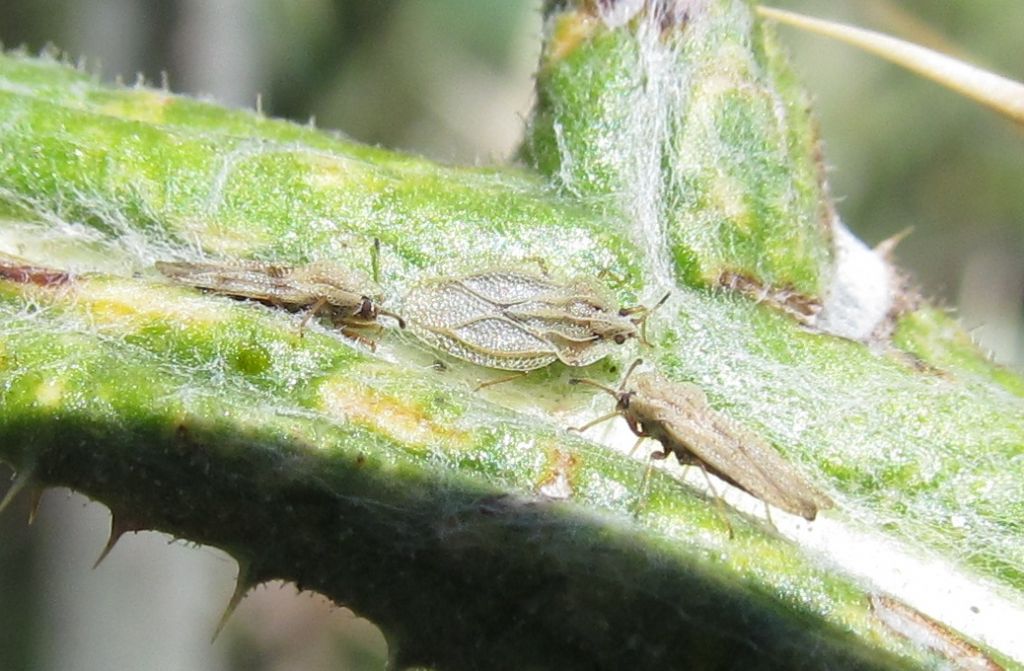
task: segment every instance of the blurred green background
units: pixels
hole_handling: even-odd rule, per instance
[[[201,95],[235,106],[255,106],[258,94],[265,113],[339,130],[359,140],[423,154],[447,162],[477,165],[504,161],[515,152],[529,111],[542,25],[537,0],[0,0],[0,37],[6,48],[57,46],[107,80],[135,81],[137,72],[158,85],[165,77],[173,91]],[[36,526],[26,528],[27,501],[21,500],[0,521],[0,671],[36,670],[187,669],[195,671],[305,669],[382,669],[387,649],[378,630],[350,613],[288,586],[260,589],[245,601],[214,646],[208,640],[233,587],[235,564],[216,550],[191,548],[151,532],[127,537],[97,571],[89,570],[105,539],[108,516],[104,508],[61,490],[46,493]],[[780,27],[820,115],[833,188],[846,224],[871,245],[911,226],[914,232],[897,248],[897,260],[912,272],[925,294],[956,310],[975,337],[1003,363],[1018,367],[1024,362],[1024,130],[941,88],[851,48]],[[1024,3],[1013,0],[956,3],[933,0],[779,0],[778,6],[876,28],[948,51],[1017,79],[1024,79]],[[0,465],[0,497],[9,473]]]

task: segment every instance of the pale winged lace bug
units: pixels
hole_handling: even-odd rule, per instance
[[[608,355],[612,348],[640,335],[651,309],[642,306],[618,309],[586,280],[565,283],[523,270],[499,269],[460,276],[432,279],[417,285],[407,295],[402,308],[409,322],[409,330],[426,343],[459,358],[485,367],[524,372],[544,367],[558,360],[569,366],[580,367],[589,365]]]

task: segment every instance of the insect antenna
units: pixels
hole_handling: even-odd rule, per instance
[[[400,329],[406,329],[406,322],[402,317],[395,313],[391,311],[381,308],[377,308],[378,314],[390,317],[396,320]]]
[[[299,336],[303,338],[304,331],[310,320],[320,312],[327,303],[327,298],[322,296],[307,310],[307,311],[299,326]]]
[[[627,370],[626,374],[623,377],[618,388],[618,392],[622,392],[625,388],[626,384],[630,377],[637,367],[643,363],[643,358],[637,358],[630,366]]]
[[[567,381],[571,385],[583,384],[597,388],[608,393],[613,396],[617,396],[620,390],[614,389],[590,379],[584,378],[572,378]]]
[[[606,392],[618,400],[624,389],[626,383],[633,372],[642,362],[642,359],[638,358],[630,365],[617,390],[592,380],[584,378],[571,378],[568,383],[573,385],[584,384],[591,386]],[[622,414],[621,409],[617,408],[615,410],[588,422],[580,427],[570,427],[568,430],[581,433],[592,427]]]
[[[481,389],[512,381],[517,380],[528,374],[528,371],[515,371],[514,373],[491,380],[478,383],[473,389],[474,392],[481,390]]]
[[[671,294],[671,292],[667,292],[653,307],[648,310],[640,317],[639,321],[641,329],[641,335],[640,339],[642,343],[648,346],[652,346],[647,337],[647,323],[648,319],[652,313],[663,305],[667,301]]]
[[[649,308],[643,305],[639,305],[628,308],[624,308],[619,311],[619,316],[626,316],[639,315],[632,320],[634,324],[640,326],[641,331],[640,340],[644,345],[651,346],[651,344],[648,340],[646,326],[648,318],[667,301],[672,292],[667,292],[654,306]]]
[[[643,358],[637,358],[630,366],[621,381],[617,390],[587,378],[570,378],[567,382],[571,385],[585,384],[599,389],[617,398],[624,389],[628,380],[637,367],[643,363]]]

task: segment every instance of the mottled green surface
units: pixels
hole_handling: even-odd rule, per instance
[[[15,290],[6,282],[0,309],[6,328],[2,375],[4,398],[0,413],[5,459],[48,485],[68,485],[110,505],[117,518],[223,548],[249,564],[251,582],[281,577],[326,594],[381,623],[390,641],[411,661],[437,661],[456,669],[474,665],[472,653],[457,649],[471,645],[508,658],[513,666],[541,662],[562,668],[615,667],[636,656],[636,668],[653,668],[699,649],[703,657],[777,666],[803,648],[820,649],[807,668],[826,663],[836,668],[886,668],[885,657],[867,653],[845,630],[871,632],[862,592],[755,525],[735,517],[736,538],[730,541],[713,506],[659,477],[640,525],[629,522],[643,465],[567,433],[554,423],[527,419],[480,400],[439,373],[375,361],[332,335],[309,332],[299,339],[294,325],[258,308],[137,281],[93,277],[59,288]],[[537,496],[559,476],[566,478],[574,506]],[[450,604],[453,621],[429,616],[439,602]],[[25,299],[46,310],[26,315]],[[667,640],[659,632],[664,626],[677,629]],[[680,627],[697,619],[711,627]],[[523,631],[504,632],[512,622]]]
[[[1000,366],[979,355],[978,348],[969,335],[956,320],[942,310],[934,307],[925,307],[902,316],[893,335],[894,345],[916,357],[923,365],[934,367],[933,373],[940,374],[944,371],[955,372],[965,381],[986,382],[995,382],[1017,396],[1024,397],[1024,380],[1013,370]]]
[[[479,370],[450,360],[447,372],[433,368],[433,356],[396,331],[380,334],[375,354],[316,328],[299,335],[297,316],[165,286],[150,270],[154,259],[203,254],[295,261],[331,257],[369,271],[369,241],[382,239],[382,281],[396,310],[405,287],[425,275],[540,259],[561,274],[599,274],[624,305],[657,296],[665,282],[675,282],[672,298],[651,320],[652,349],[639,351],[671,378],[699,383],[714,407],[767,436],[838,502],[833,517],[967,566],[1017,596],[1024,590],[1019,544],[1024,516],[1024,412],[1019,379],[990,365],[947,320],[908,317],[898,325],[895,350],[810,332],[768,306],[702,286],[725,267],[817,295],[825,286],[830,255],[807,122],[791,81],[758,28],[749,55],[729,26],[747,26],[744,6],[717,2],[713,21],[693,17],[671,52],[704,63],[719,47],[757,71],[756,86],[728,85],[708,100],[709,125],[696,127],[666,111],[674,139],[701,130],[699,145],[730,146],[725,155],[668,152],[648,171],[592,139],[598,120],[629,125],[637,102],[627,94],[639,36],[599,27],[541,71],[542,108],[529,149],[555,183],[519,169],[460,170],[357,145],[314,131],[145,89],[111,91],[54,62],[0,57],[0,247],[42,265],[103,273],[49,288],[0,281],[0,457],[47,485],[69,485],[111,506],[118,518],[228,550],[251,568],[250,582],[279,577],[322,592],[378,622],[401,660],[453,668],[499,668],[662,668],[686,662],[709,668],[933,668],[941,662],[886,633],[868,612],[865,588],[758,524],[731,513],[736,538],[730,541],[716,507],[687,487],[662,476],[634,520],[643,463],[563,431],[577,410],[609,408],[611,400],[567,385],[560,365],[482,394],[470,392]],[[663,166],[666,175],[656,216],[640,224],[617,197]],[[710,173],[730,178],[741,210],[707,208],[681,180]],[[570,181],[543,131],[562,118],[581,124]],[[638,350],[630,343],[618,357],[583,372],[611,383]],[[762,93],[792,112],[790,125],[768,128]],[[588,97],[570,67],[619,82]],[[677,63],[679,77],[703,79]],[[721,232],[693,242],[695,230]],[[651,130],[645,113],[636,134]]]
[[[113,107],[92,104],[68,106],[20,93],[27,67],[15,60],[20,81],[0,84],[0,113],[7,126],[24,132],[4,133],[1,164],[5,205],[15,212],[26,210],[95,228],[112,245],[122,244],[125,229],[141,229],[152,254],[167,254],[197,241],[211,254],[303,261],[311,257],[345,259],[368,271],[370,241],[377,236],[403,267],[457,266],[542,256],[569,272],[612,266],[628,271],[637,265],[637,251],[591,210],[547,194],[538,179],[517,171],[470,171],[433,165],[406,156],[378,161],[366,150],[320,136],[320,143],[297,144],[296,134],[310,132],[282,123],[257,123],[264,133],[239,137],[228,122],[239,113],[226,112],[223,125],[211,121],[192,129],[138,121],[139,109],[124,117],[124,104]],[[177,99],[143,90],[138,95],[160,110],[178,105]],[[36,77],[66,72],[53,63],[35,66]],[[507,230],[518,234],[501,246],[494,246]],[[88,88],[90,80],[82,74],[76,85]],[[213,114],[206,104],[204,118]]]
[[[896,350],[882,353],[843,339],[809,333],[765,307],[734,305],[697,294],[685,295],[673,325],[660,332],[659,364],[675,378],[695,381],[707,390],[713,404],[757,427],[797,461],[813,461],[824,481],[830,482],[845,517],[962,562],[1018,591],[1024,588],[1024,569],[1018,549],[1024,529],[1024,487],[1021,469],[1024,458],[1024,403],[1004,388],[1019,377],[982,361],[976,350],[957,345],[960,361],[948,360],[942,368],[920,367],[916,360]]]
[[[822,196],[823,173],[806,96],[798,89],[772,35],[754,24],[743,3],[719,0],[698,11],[682,26],[664,30],[635,18],[626,29],[610,30],[588,11],[568,12],[551,21],[551,33],[538,75],[539,101],[526,146],[527,158],[567,192],[595,199],[621,212],[640,236],[649,236],[655,219],[664,227],[664,246],[679,280],[695,286],[715,284],[723,272],[741,274],[769,286],[792,288],[808,296],[821,298],[828,289],[831,254],[828,205]]]

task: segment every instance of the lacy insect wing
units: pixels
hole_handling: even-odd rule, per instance
[[[406,296],[402,310],[410,322],[426,329],[452,329],[476,319],[500,315],[500,310],[492,303],[468,289],[455,279],[444,281],[433,281],[413,288]]]
[[[588,365],[609,354],[608,342],[619,344],[636,335],[636,325],[630,320],[621,316],[596,292],[587,293],[586,283],[563,284],[522,271],[493,270],[467,276],[429,281],[417,287],[408,294],[403,308],[414,333],[430,344],[459,357],[481,365],[512,370],[528,370],[541,367],[559,359],[571,366]]]
[[[457,281],[429,282],[415,288],[407,295],[403,310],[409,322],[410,331],[426,343],[459,358],[487,367],[509,370],[526,371],[546,366],[556,360],[557,355],[551,344],[538,337],[522,325],[503,316],[500,309]]]
[[[548,279],[525,272],[517,271],[501,271],[495,270],[464,276],[455,281],[493,306],[507,306],[546,298],[555,299],[565,294],[566,288]]]
[[[501,318],[487,317],[460,326],[449,333],[436,333],[437,338],[450,338],[446,351],[478,365],[507,370],[528,371],[546,366],[557,360],[557,354],[550,344],[534,335],[519,325]]]
[[[590,342],[595,340],[595,335],[590,322],[571,317],[562,310],[543,303],[530,302],[509,307],[503,310],[502,314],[546,338],[551,334],[569,340],[581,342]]]
[[[634,376],[626,405],[622,410],[632,424],[637,423],[647,435],[658,440],[666,452],[674,452],[681,463],[701,464],[711,473],[764,501],[812,521],[820,508],[831,507],[832,501],[812,486],[765,440],[711,408],[704,393],[693,385],[674,383],[652,373],[642,373]]]

